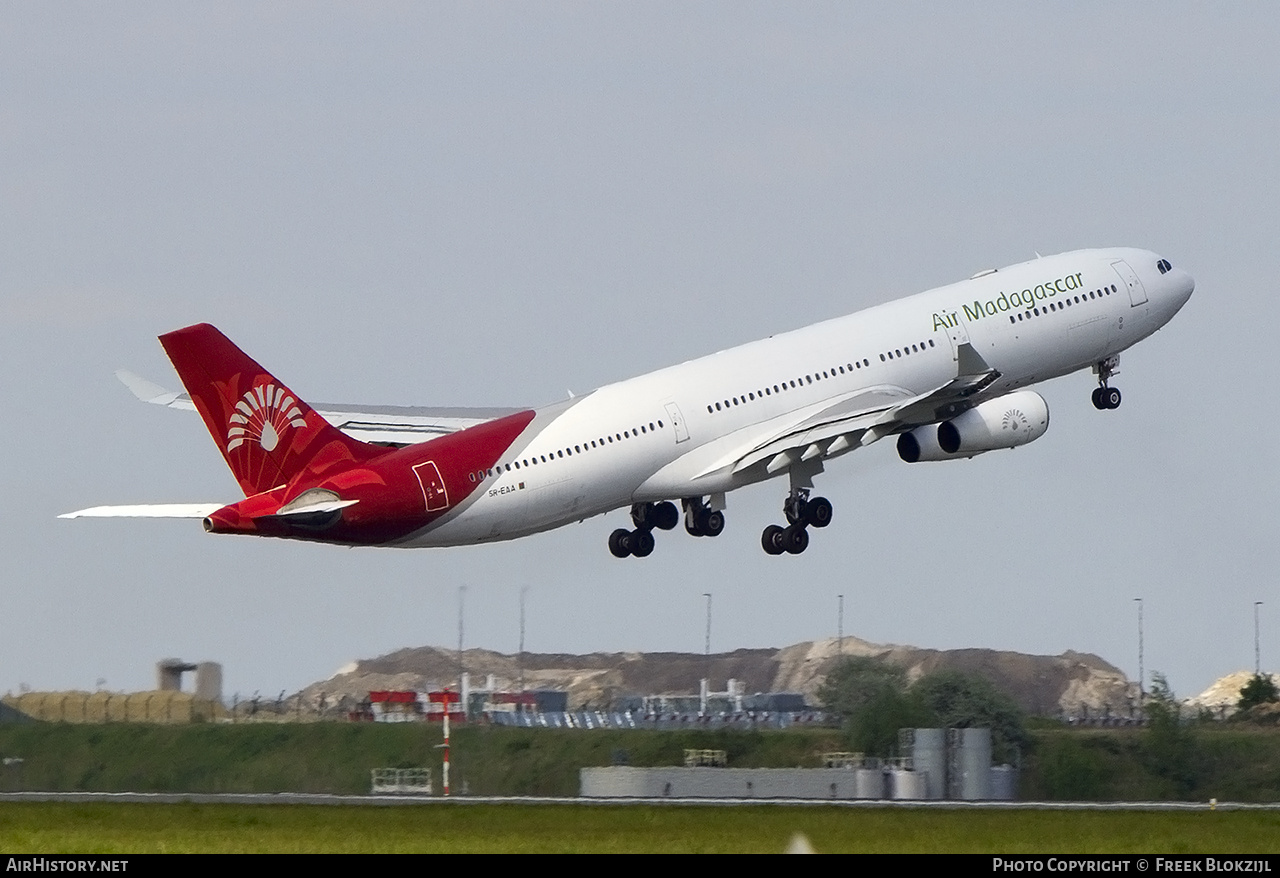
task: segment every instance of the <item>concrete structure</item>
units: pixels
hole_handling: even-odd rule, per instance
[[[624,766],[580,769],[580,796],[590,798],[782,798],[850,800],[883,796],[883,774],[877,769],[872,772],[881,779],[880,785],[870,783],[871,775],[863,777],[861,770],[839,769],[690,768],[674,767],[643,768]],[[918,788],[923,791],[923,779],[919,779]]]
[[[948,799],[969,801],[991,799],[992,734],[990,728],[948,728]]]
[[[167,658],[157,663],[157,691],[182,691],[182,673],[195,672],[195,697],[200,700],[221,701],[222,695],[222,667],[219,663],[206,661],[197,663],[189,663],[177,658]]]
[[[945,729],[935,728],[900,729],[899,736],[899,750],[910,757],[911,767],[927,775],[927,783],[924,798],[931,799],[942,799],[946,797],[947,789],[947,738]]]
[[[1015,800],[1019,775],[1015,766],[991,766],[992,738],[991,729],[902,729],[898,735],[903,756],[883,762],[860,753],[836,752],[822,754],[825,769],[731,769],[722,767],[725,752],[685,750],[685,767],[642,768],[619,765],[608,768],[583,768],[580,773],[580,796],[594,798],[777,798],[858,800]]]

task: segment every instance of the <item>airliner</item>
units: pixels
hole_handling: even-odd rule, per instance
[[[514,539],[629,507],[631,526],[614,529],[606,542],[615,557],[646,557],[655,550],[655,532],[683,527],[694,537],[716,537],[725,527],[726,496],[737,488],[775,478],[788,480],[780,519],[762,529],[761,548],[770,555],[803,553],[815,531],[833,523],[833,503],[814,493],[815,480],[832,459],[891,436],[907,463],[946,461],[1026,445],[1048,430],[1048,405],[1030,385],[1088,368],[1097,376],[1091,403],[1104,412],[1120,406],[1121,392],[1112,383],[1121,353],[1164,326],[1192,296],[1194,279],[1147,249],[1083,249],[980,272],[963,281],[665,368],[542,407],[525,409],[458,409],[321,405],[314,409],[209,324],[193,325],[159,337],[187,393],[172,392],[128,372],[118,374],[136,395],[153,404],[198,411],[246,497],[238,502],[94,507],[62,516],[198,517],[210,533],[266,536],[346,545],[445,547]]]

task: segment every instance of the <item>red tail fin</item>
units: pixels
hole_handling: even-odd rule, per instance
[[[210,324],[199,324],[162,335],[160,340],[207,427],[247,497],[289,482],[306,470],[319,476],[333,465],[365,461],[386,450],[348,437],[329,423]]]

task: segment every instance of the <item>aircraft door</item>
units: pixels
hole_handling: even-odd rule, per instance
[[[954,325],[948,326],[948,336],[951,344],[953,355],[953,361],[958,361],[960,345],[966,344],[970,341],[965,324],[957,316],[950,322]]]
[[[439,470],[435,462],[430,460],[413,466],[412,469],[421,487],[426,511],[430,513],[440,511],[449,507],[449,501],[446,486]]]
[[[671,421],[677,444],[687,441],[689,437],[685,421],[675,401],[670,401],[665,403],[665,407]]]
[[[1147,303],[1148,299],[1145,289],[1135,271],[1124,260],[1118,260],[1112,263],[1113,268],[1121,278],[1123,285],[1127,288],[1132,307]]]

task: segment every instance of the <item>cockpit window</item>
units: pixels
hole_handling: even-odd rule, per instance
[[[1158,260],[1157,266],[1162,275],[1172,269],[1171,263],[1165,259]]]

